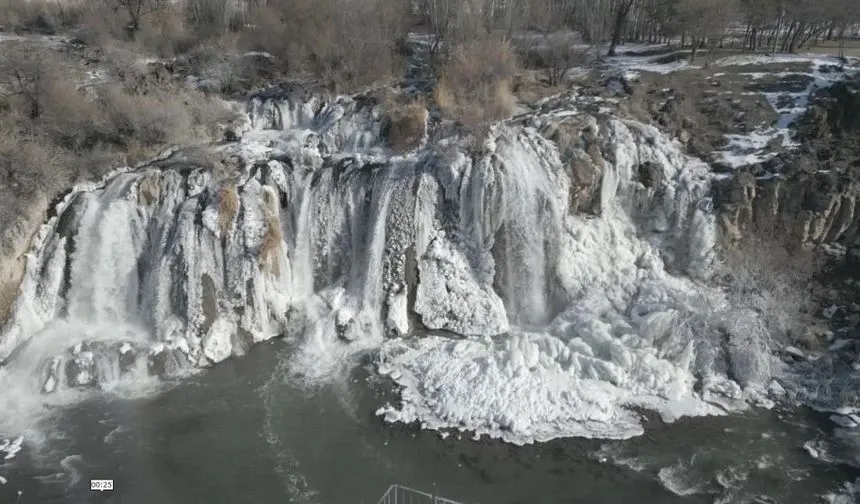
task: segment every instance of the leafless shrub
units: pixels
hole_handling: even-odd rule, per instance
[[[46,191],[52,190],[67,183],[69,178],[61,168],[64,158],[63,153],[52,144],[49,139],[38,133],[19,130],[14,125],[3,129],[3,138],[0,142],[0,186],[10,189],[22,196],[37,194]]]
[[[105,91],[100,98],[101,104],[106,118],[115,131],[115,139],[124,143],[126,139],[134,138],[143,145],[152,145],[163,144],[171,140],[175,141],[185,137],[185,133],[191,130],[192,124],[188,116],[181,111],[171,107],[170,96],[164,93],[149,93],[145,95],[132,95],[125,93],[119,86],[114,86]]]
[[[135,35],[137,41],[146,48],[153,51],[158,55],[164,57],[169,57],[185,53],[197,46],[201,38],[189,24],[186,19],[185,14],[178,6],[171,5],[160,7],[150,15],[140,20],[140,24]]]
[[[113,15],[107,16],[104,12],[112,12],[113,8],[108,2],[108,0],[93,0],[92,7],[84,12],[78,28],[76,35],[88,44],[99,46],[112,46],[118,41],[124,41],[128,35],[125,29],[125,24],[120,16]]]
[[[400,70],[402,63],[399,51],[400,43],[406,33],[406,3],[393,0],[281,0],[267,3],[251,11],[249,15],[250,28],[241,34],[240,45],[243,49],[267,52],[287,65],[287,70],[294,74],[310,74],[322,79],[331,89],[338,91],[350,91],[374,82],[387,79]]]
[[[126,29],[130,36],[134,36],[140,27],[141,23],[144,18],[160,11],[169,5],[168,0],[112,0],[117,11],[122,12],[127,20]]]
[[[109,127],[96,102],[76,87],[74,82],[66,78],[57,78],[45,84],[44,109],[40,122],[40,129],[56,144],[66,149],[76,152],[83,152],[91,149],[103,140],[104,133]]]
[[[185,4],[186,16],[190,25],[192,25],[200,37],[207,38],[219,35],[229,28],[230,24],[234,17],[233,7],[234,3],[230,0],[187,0]]]
[[[413,102],[405,105],[390,104],[386,106],[386,114],[385,129],[390,146],[396,151],[404,152],[416,147],[425,136],[428,116],[428,111],[422,103]]]
[[[818,307],[819,293],[817,289],[816,275],[824,269],[824,262],[814,250],[791,246],[778,237],[761,233],[736,244],[724,252],[724,263],[727,275],[730,298],[734,305],[747,308],[759,314],[770,332],[783,343],[795,344],[806,338],[805,327],[808,327]]]
[[[489,123],[510,116],[514,106],[514,98],[511,91],[513,78],[517,68],[517,60],[512,48],[507,42],[490,39],[483,39],[458,46],[452,53],[451,59],[442,69],[441,75],[434,91],[434,96],[437,104],[445,115],[474,130],[486,127]]]
[[[49,50],[37,44],[29,44],[25,42],[9,42],[4,44],[0,53],[0,96],[11,109],[32,119],[37,119],[44,111],[47,85],[62,71],[62,67],[57,57]]]

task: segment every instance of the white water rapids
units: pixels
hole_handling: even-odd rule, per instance
[[[341,371],[347,356],[370,350],[377,355],[378,369],[401,387],[401,401],[378,410],[388,421],[419,422],[429,428],[458,428],[522,443],[562,436],[621,438],[642,433],[640,408],[657,411],[665,418],[721,413],[757,396],[771,377],[771,357],[756,315],[734,309],[708,280],[713,267],[716,226],[711,202],[709,169],[651,126],[576,110],[573,96],[545,103],[542,109],[495,126],[481,154],[473,154],[456,138],[438,141],[407,154],[393,155],[381,140],[381,108],[359,98],[301,100],[275,95],[249,101],[248,127],[239,141],[215,149],[237,164],[229,173],[177,156],[108,177],[103,183],[76,189],[64,199],[38,237],[12,318],[0,336],[0,432],[22,430],[34,413],[95,390],[109,390],[207,366],[244,352],[250,345],[282,334],[300,341],[301,352],[291,366],[313,381]],[[561,124],[574,131],[566,148],[588,159],[598,183],[583,190],[567,158],[546,136]],[[572,197],[586,189],[597,203],[592,213],[573,211]]]

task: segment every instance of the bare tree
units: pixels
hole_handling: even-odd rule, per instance
[[[627,20],[636,0],[615,0],[613,9],[611,38],[608,56],[615,56],[616,52],[616,47],[620,44]]]
[[[574,12],[575,6],[571,0],[529,0],[525,2],[526,10],[527,28],[536,31],[540,36],[541,42],[539,46],[532,50],[533,58],[538,58],[546,70],[549,84],[554,86],[560,83],[569,67],[583,58],[585,51],[578,51],[574,46],[574,42],[579,41],[568,28],[568,22]]]
[[[703,47],[708,47],[708,63],[728,25],[734,18],[736,11],[732,0],[680,0],[678,7],[678,16],[680,25],[685,32],[690,34],[692,40],[691,53],[691,61],[695,60],[698,50]]]
[[[126,29],[132,37],[140,28],[140,23],[142,18],[165,7],[168,3],[168,0],[115,0],[118,6],[123,9],[128,16],[129,20]]]
[[[47,73],[56,70],[55,66],[49,61],[50,55],[45,48],[22,42],[11,42],[6,44],[0,54],[0,97],[10,102],[19,102],[21,111],[31,119],[36,119],[42,115],[44,108],[44,99],[48,81]]]

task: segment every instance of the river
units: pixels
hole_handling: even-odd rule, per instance
[[[853,469],[816,462],[802,449],[803,442],[826,434],[827,422],[805,411],[754,410],[722,417],[688,418],[669,425],[650,419],[644,435],[623,442],[567,438],[522,447],[454,432],[443,439],[440,433],[385,423],[373,412],[390,398],[391,388],[375,375],[369,358],[355,366],[349,379],[313,387],[293,378],[287,368],[291,347],[281,340],[257,345],[246,355],[223,363],[143,399],[95,398],[57,412],[41,425],[48,437],[37,447],[28,447],[7,467],[8,483],[0,487],[0,503],[209,503],[218,502],[358,504],[376,502],[390,484],[398,483],[471,504],[753,502],[809,503],[859,475]],[[114,479],[114,491],[91,492],[89,479]]]

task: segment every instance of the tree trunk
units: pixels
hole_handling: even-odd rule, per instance
[[[846,35],[847,27],[847,23],[841,30],[839,36],[839,58],[844,59],[844,52]]]
[[[789,43],[793,35],[797,23],[793,21],[783,37],[782,42],[780,46],[782,52],[788,52]]]
[[[797,47],[800,37],[805,30],[805,22],[801,22],[798,26],[790,40],[787,52],[792,53],[796,51]]]
[[[626,20],[632,5],[633,0],[623,0],[617,12],[614,20],[610,46],[608,53],[608,56],[616,56],[616,48],[620,43],[622,34]]]

